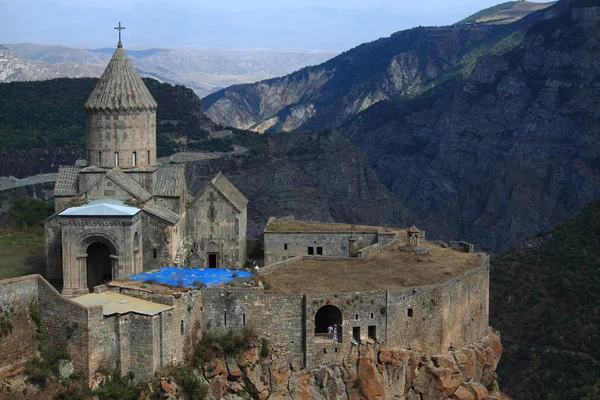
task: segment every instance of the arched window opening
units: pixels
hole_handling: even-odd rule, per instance
[[[132,165],[134,168],[137,164],[137,153],[134,151],[132,154]]]
[[[100,150],[98,153],[98,166],[102,166],[102,153]]]
[[[342,313],[338,308],[332,305],[325,305],[319,309],[315,315],[315,342],[319,341],[336,342],[342,342]]]
[[[147,151],[147,161],[148,165],[151,165],[151,152],[149,151]]]
[[[114,154],[114,162],[115,166],[119,166],[119,154],[120,153],[116,152]]]

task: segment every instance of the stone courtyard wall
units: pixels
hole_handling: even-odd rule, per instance
[[[267,265],[298,256],[308,255],[308,248],[313,247],[313,255],[317,255],[317,247],[322,247],[323,256],[349,257],[349,244],[348,239],[351,232],[264,232],[265,265]],[[355,232],[354,234],[357,240],[357,250],[371,245],[377,243],[378,235],[376,232]]]
[[[36,350],[37,343],[36,336],[36,325],[31,317],[29,306],[32,302],[37,302],[38,298],[37,281],[35,276],[29,276],[5,280],[0,282],[0,327],[5,327],[5,335],[0,337],[0,369],[7,367],[15,362],[28,357]]]
[[[97,318],[102,315],[102,307],[86,308],[63,297],[38,274],[0,281],[0,307],[8,306],[12,311],[9,319],[12,325],[12,333],[7,336],[0,338],[0,369],[22,361],[33,354],[39,346],[44,349],[62,349],[67,350],[71,357],[76,372],[85,378],[89,378],[89,345],[90,319]]]
[[[334,293],[314,295],[267,293],[262,288],[250,287],[208,288],[169,295],[153,293],[142,289],[127,289],[115,286],[108,289],[174,307],[153,316],[132,313],[105,317],[100,306],[85,308],[63,297],[38,275],[0,282],[0,306],[12,310],[13,333],[0,340],[0,369],[33,353],[39,343],[45,348],[67,348],[72,357],[76,372],[93,383],[115,370],[124,375],[131,370],[139,380],[151,379],[156,371],[169,364],[183,362],[193,338],[204,331],[223,332],[230,330],[240,332],[250,327],[258,339],[267,339],[269,346],[293,366],[313,368],[324,363],[341,362],[359,346],[372,340],[384,348],[401,348],[429,354],[438,354],[476,342],[488,334],[489,257],[481,254],[478,266],[461,275],[435,285],[366,292]],[[339,343],[315,338],[315,317],[319,309],[326,305],[336,306],[342,314]],[[36,303],[39,310],[39,336],[35,336],[37,326],[31,315],[30,305]],[[356,339],[352,336],[357,330],[361,331]]]

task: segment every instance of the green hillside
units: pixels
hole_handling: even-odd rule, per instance
[[[483,24],[488,25],[505,24],[517,21],[531,13],[551,6],[555,2],[549,2],[543,3],[524,1],[512,1],[501,3],[491,7],[482,10],[456,23],[455,25]]]
[[[35,148],[56,148],[71,149],[80,148],[84,144],[85,118],[84,104],[98,80],[94,78],[73,79],[61,78],[47,81],[0,83],[0,153]],[[173,139],[185,137],[193,140],[206,139],[208,129],[214,125],[205,117],[200,101],[191,89],[159,82],[148,78],[143,79],[159,105],[157,113],[157,139],[159,155],[165,155],[173,151],[176,146]]]
[[[576,215],[548,231],[501,254],[492,259],[490,313],[492,325],[501,332],[504,344],[507,350],[499,369],[502,389],[517,399],[600,399],[600,290],[600,199],[597,199]]]

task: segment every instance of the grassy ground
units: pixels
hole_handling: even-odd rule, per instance
[[[19,231],[7,229],[0,229],[0,279],[4,279],[33,274],[43,274],[45,263],[45,254],[42,234],[41,230],[33,230]]]
[[[299,221],[293,220],[291,221],[273,221],[264,229],[268,232],[348,232],[352,231],[361,232],[377,232],[383,228],[375,226],[357,225],[338,223],[328,223],[308,221]]]
[[[453,250],[440,248],[432,243],[420,243],[429,249],[429,254],[423,255],[398,251],[395,247],[380,253],[373,253],[362,260],[327,261],[305,260],[288,266],[263,276],[274,292],[289,293],[304,293],[309,294],[335,292],[382,290],[412,286],[426,285],[447,280],[473,267],[479,259],[479,255],[460,253]]]

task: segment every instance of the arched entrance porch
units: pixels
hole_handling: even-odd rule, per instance
[[[315,341],[329,341],[342,342],[342,313],[338,307],[331,305],[325,305],[318,310],[315,315]]]

